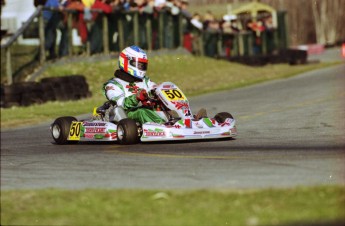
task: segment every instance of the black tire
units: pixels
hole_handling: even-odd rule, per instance
[[[20,106],[21,99],[21,95],[23,91],[23,88],[19,85],[16,83],[15,83],[11,85],[1,85],[1,107],[7,107],[16,106]]]
[[[136,123],[133,119],[126,118],[119,121],[117,128],[117,138],[119,143],[122,144],[126,145],[135,144],[139,143],[140,140],[138,131],[138,127]]]
[[[32,104],[40,104],[44,102],[43,95],[43,91],[41,83],[33,82],[25,82],[21,83],[18,83],[18,85],[20,85],[22,87],[23,91],[21,95],[21,106],[28,106]]]
[[[221,112],[217,114],[216,114],[214,118],[215,118],[218,123],[222,123],[226,121],[225,120],[228,118],[232,118],[233,120],[233,117],[230,113],[226,112]]]
[[[65,144],[77,143],[77,141],[69,141],[67,140],[69,135],[70,127],[72,123],[72,121],[79,121],[75,118],[70,116],[65,116],[67,117],[61,117],[56,119],[51,126],[51,130],[52,136],[55,142],[60,145]]]

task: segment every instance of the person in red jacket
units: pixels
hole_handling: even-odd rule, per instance
[[[76,17],[73,22],[73,27],[75,27],[78,31],[78,33],[81,39],[82,44],[86,44],[87,40],[87,29],[86,24],[84,20],[84,11],[85,7],[81,1],[79,0],[69,0],[66,7],[67,9],[76,10],[78,13],[77,19]]]
[[[92,17],[93,23],[89,31],[90,39],[90,50],[91,54],[102,52],[103,48],[103,24],[102,20],[103,16],[108,16],[105,14],[108,14],[112,12],[112,5],[108,4],[106,0],[96,0],[92,6],[91,9],[97,9],[102,11],[102,13],[94,12],[92,12]]]

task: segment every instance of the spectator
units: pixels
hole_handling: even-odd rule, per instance
[[[44,6],[45,7],[53,9],[51,10],[43,10],[43,15],[45,26],[45,50],[48,51],[48,59],[53,59],[57,57],[55,47],[56,49],[57,28],[58,30],[59,23],[62,22],[62,16],[61,12],[53,10],[62,9],[62,7],[60,4],[59,0],[47,0]]]
[[[269,54],[273,52],[275,49],[274,32],[276,28],[273,22],[272,16],[270,15],[264,19],[264,27],[266,38],[267,51]]]
[[[196,13],[194,13],[191,20],[190,21],[191,27],[190,31],[191,29],[192,48],[192,53],[198,55],[202,55],[203,51],[203,48],[201,40],[202,39],[203,23],[202,23],[200,14]]]
[[[192,15],[188,10],[189,3],[188,0],[184,0],[180,1],[180,7],[179,5],[181,13],[186,19],[190,20],[192,17]]]
[[[157,11],[161,10],[162,8],[166,6],[166,0],[154,0],[154,6]]]
[[[79,0],[70,0],[69,4],[67,5],[67,9],[74,10],[77,12],[77,18],[74,19],[74,27],[77,28],[79,36],[80,36],[82,44],[85,45],[87,41],[87,30],[86,23],[84,19],[84,11],[85,7],[83,3]]]
[[[193,35],[191,30],[192,26],[190,20],[192,19],[192,15],[191,14],[188,10],[188,1],[186,0],[175,0],[175,5],[179,7],[182,16],[182,20],[183,40],[183,44],[184,48],[185,48],[191,52],[193,51]]]
[[[208,10],[204,17],[204,28],[205,32],[204,35],[205,55],[211,57],[217,57],[218,55],[218,48],[217,46],[218,36],[220,32],[220,27],[219,23],[215,18],[213,14],[209,11]]]
[[[40,6],[44,6],[45,5],[47,0],[34,0],[34,6],[36,7]],[[2,1],[4,0],[0,0]]]
[[[261,52],[262,43],[261,34],[265,29],[265,28],[262,21],[249,21],[247,24],[247,30],[248,28],[252,32],[255,39],[254,38],[253,48],[254,54],[260,54]]]
[[[237,16],[235,15],[225,15],[224,17],[223,15],[223,20],[221,23],[221,28],[223,35],[222,33],[223,47],[224,55],[227,57],[231,57],[232,53],[233,46],[234,42],[234,34],[239,32],[239,30],[237,26]]]
[[[237,25],[237,16],[235,15],[226,15],[224,16],[223,17],[223,21],[221,23],[221,28],[224,33],[226,33],[230,34],[239,32],[239,29]]]
[[[200,14],[196,13],[194,13],[191,20],[191,24],[196,28],[201,31],[202,29],[203,31],[203,23],[202,23]]]
[[[61,13],[61,19],[60,19],[58,27],[61,33],[60,41],[59,46],[58,53],[59,57],[62,57],[68,55],[68,33],[67,21],[66,14],[63,10]],[[60,7],[65,8],[66,8],[69,2],[69,0],[62,0],[60,3]]]

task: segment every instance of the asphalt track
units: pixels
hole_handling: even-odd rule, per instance
[[[107,188],[182,189],[208,188],[225,189],[285,187],[340,184],[345,186],[345,63],[338,66],[302,74],[296,77],[269,82],[236,90],[205,95],[189,99],[195,112],[202,107],[206,108],[210,117],[221,111],[231,112],[237,120],[239,136],[235,139],[227,140],[168,143],[152,143],[129,146],[122,146],[112,143],[103,143],[99,144],[89,143],[62,146],[53,144],[48,123],[35,127],[1,131],[1,189],[52,188],[80,189],[87,188]]]

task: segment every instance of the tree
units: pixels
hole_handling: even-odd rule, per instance
[[[316,38],[318,43],[323,44],[332,45],[344,38],[343,34],[344,32],[342,31],[345,23],[345,18],[343,14],[345,11],[345,0],[314,0],[312,5],[312,9],[313,15],[315,22]]]

